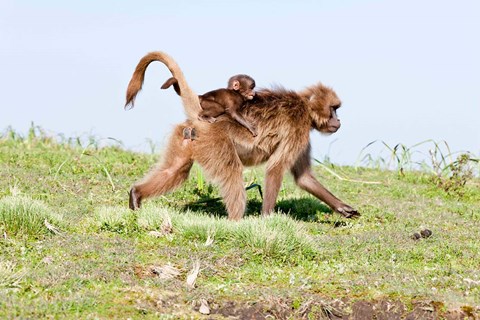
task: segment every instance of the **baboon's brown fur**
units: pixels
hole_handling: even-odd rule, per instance
[[[346,217],[359,216],[357,211],[337,198],[325,188],[314,178],[311,169],[309,132],[313,129],[329,134],[338,130],[340,123],[336,116],[336,109],[340,107],[340,100],[333,90],[320,84],[314,85],[300,92],[289,91],[284,89],[261,90],[257,92],[256,99],[248,103],[241,111],[245,118],[257,124],[258,137],[254,137],[238,123],[227,116],[222,116],[214,123],[210,124],[200,121],[195,121],[198,110],[197,100],[192,99],[189,95],[197,97],[184,81],[179,81],[185,110],[192,120],[177,125],[170,139],[162,162],[141,181],[133,186],[130,193],[130,208],[138,209],[142,200],[151,196],[163,194],[172,190],[184,182],[194,161],[198,162],[212,182],[218,184],[227,209],[229,219],[236,220],[243,218],[246,202],[246,195],[242,173],[244,166],[251,166],[266,163],[265,189],[262,213],[267,214],[273,211],[282,180],[286,171],[291,171],[297,185],[326,203],[336,212]],[[194,126],[197,131],[197,138],[193,141],[183,139],[182,134],[184,128]],[[179,74],[178,66],[163,61],[175,76]]]

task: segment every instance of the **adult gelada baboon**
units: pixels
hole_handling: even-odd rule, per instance
[[[335,92],[319,83],[299,92],[290,91],[281,88],[260,90],[253,101],[247,103],[241,112],[246,119],[257,124],[257,136],[253,137],[248,130],[228,116],[220,116],[216,122],[208,123],[196,120],[201,109],[198,97],[188,85],[180,69],[173,59],[163,52],[152,52],[143,57],[137,66],[127,91],[127,105],[132,102],[142,85],[146,68],[152,61],[161,61],[166,65],[178,81],[185,110],[189,120],[176,126],[170,139],[162,161],[144,179],[133,186],[130,192],[130,209],[137,209],[145,198],[166,193],[181,185],[187,178],[194,161],[198,162],[208,177],[219,186],[230,219],[237,220],[243,218],[246,202],[246,195],[242,173],[245,166],[252,166],[266,162],[265,188],[262,213],[267,215],[273,211],[284,174],[287,170],[292,173],[298,186],[325,202],[336,212],[346,217],[352,217],[360,215],[357,211],[333,195],[314,178],[311,168],[309,132],[312,128],[326,134],[334,133],[340,128],[340,122],[335,113],[341,103]],[[194,126],[198,135],[194,141],[183,139],[183,129]]]

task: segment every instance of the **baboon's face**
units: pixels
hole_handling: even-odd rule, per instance
[[[341,105],[341,101],[333,90],[330,89],[321,85],[319,85],[310,89],[309,104],[310,109],[313,122],[313,127],[322,133],[329,134],[335,133],[341,126],[340,120],[337,116],[337,111]]]

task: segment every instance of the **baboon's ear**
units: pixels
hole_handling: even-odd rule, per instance
[[[234,90],[239,90],[240,88],[240,82],[238,80],[234,80],[232,84],[233,91]]]

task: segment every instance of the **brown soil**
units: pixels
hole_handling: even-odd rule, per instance
[[[217,320],[219,316],[231,319],[340,319],[354,319],[367,320],[371,319],[384,320],[393,320],[402,319],[409,320],[420,319],[425,320],[446,319],[450,320],[463,319],[480,319],[480,308],[464,307],[458,310],[446,310],[443,304],[438,302],[429,302],[419,301],[413,302],[409,308],[399,301],[379,300],[381,301],[359,301],[351,302],[338,300],[327,302],[323,300],[310,300],[296,308],[291,308],[292,303],[278,301],[244,304],[242,305],[235,302],[227,302],[212,308],[210,317]]]
[[[263,297],[258,301],[244,302],[207,299],[210,310],[210,315],[200,315],[199,310],[200,305],[197,300],[191,311],[197,312],[198,318],[207,319],[298,319],[367,320],[374,319],[381,320],[412,320],[416,319],[427,320],[445,319],[449,320],[480,319],[480,306],[473,307],[465,306],[455,310],[449,310],[443,303],[435,301],[412,301],[407,305],[401,301],[384,299],[369,301],[364,300],[342,299],[333,300],[315,295],[301,297],[304,303],[295,303],[291,299],[280,297]],[[147,309],[155,309],[164,313],[178,314],[179,309],[183,309],[182,315],[185,315],[185,301],[180,301],[178,296],[172,296],[165,300],[160,300],[155,303],[150,302],[143,307]],[[133,273],[140,279],[159,277],[155,271],[158,266],[142,266],[136,265]],[[183,282],[179,280],[173,280],[172,287],[181,287]],[[175,285],[175,281],[180,282]]]

